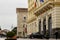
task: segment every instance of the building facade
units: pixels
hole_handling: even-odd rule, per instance
[[[27,8],[16,8],[17,16],[17,36],[20,37],[26,37],[27,31],[27,23],[26,23],[28,10]]]
[[[28,17],[27,24],[28,22],[27,32],[28,30],[27,35],[30,35],[32,33],[40,32],[40,34],[46,35],[48,31],[49,37],[53,37],[52,34],[53,36],[54,32],[58,31],[56,30],[60,31],[59,27],[60,29],[60,0],[28,0]]]

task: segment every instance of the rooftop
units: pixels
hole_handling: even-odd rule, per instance
[[[16,12],[24,12],[28,11],[28,8],[16,8]]]

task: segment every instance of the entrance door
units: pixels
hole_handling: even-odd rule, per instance
[[[46,32],[46,19],[44,19],[43,22],[43,33],[45,36]]]
[[[51,15],[48,19],[48,33],[51,38],[52,34],[51,36],[52,33],[52,20]]]
[[[39,32],[41,35],[41,21],[39,21]]]

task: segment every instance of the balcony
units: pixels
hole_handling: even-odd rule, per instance
[[[41,5],[40,4],[40,8],[39,6],[38,8],[34,10],[34,14],[37,16],[41,15],[42,14],[50,9],[52,9],[54,6],[54,0],[49,0],[45,2]]]

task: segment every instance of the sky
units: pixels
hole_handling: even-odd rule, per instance
[[[3,29],[1,30],[6,29],[10,30],[14,27],[16,27],[17,25],[17,19],[16,8],[28,8],[28,1],[26,0],[0,0],[0,27]],[[13,27],[12,27],[12,26],[13,26]]]

